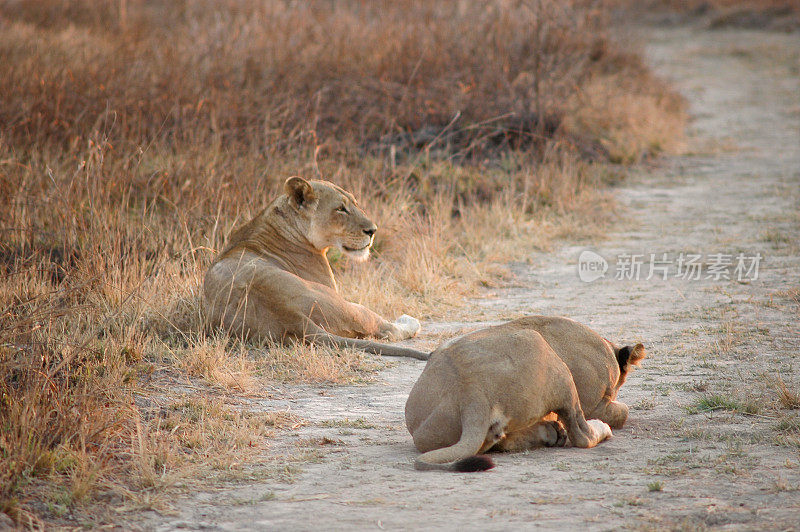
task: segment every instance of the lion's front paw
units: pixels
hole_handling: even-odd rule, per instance
[[[414,337],[417,334],[421,327],[420,323],[416,318],[403,314],[393,324],[400,330],[401,334],[400,340]]]
[[[562,447],[566,445],[567,437],[567,433],[561,424],[557,421],[548,421],[540,424],[538,428],[540,440],[543,445],[549,447]]]
[[[587,424],[595,431],[598,436],[598,442],[604,441],[606,439],[612,436],[612,432],[610,426],[602,420],[596,419],[587,420]]]

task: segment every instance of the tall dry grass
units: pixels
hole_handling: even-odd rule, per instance
[[[362,354],[304,347],[280,348],[202,335],[198,292],[204,270],[232,230],[268,203],[288,175],[324,176],[353,191],[380,226],[373,261],[359,266],[331,257],[345,294],[392,317],[405,311],[428,319],[460,313],[464,297],[503,278],[502,264],[562,234],[597,235],[611,210],[602,190],[606,160],[628,162],[674,145],[682,133],[682,101],[650,73],[637,55],[617,49],[606,33],[604,7],[589,1],[315,2],[76,0],[0,1],[0,8],[0,424],[0,509],[24,524],[35,525],[43,518],[71,524],[98,499],[124,509],[159,504],[159,492],[199,471],[224,467],[208,456],[257,456],[280,421],[246,439],[243,433],[256,423],[225,407],[171,396],[166,374],[226,393],[251,394],[270,381],[351,382],[367,378],[377,363]]]

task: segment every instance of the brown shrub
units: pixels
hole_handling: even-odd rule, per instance
[[[415,147],[452,144],[468,152],[478,145],[525,146],[560,129],[567,101],[608,70],[624,78],[634,77],[642,87],[649,83],[647,71],[636,58],[609,44],[603,25],[605,12],[590,1],[481,2],[361,1],[300,3],[211,1],[131,3],[124,12],[125,1],[45,1],[12,3],[5,11],[0,49],[8,60],[0,89],[5,96],[0,104],[0,119],[13,143],[36,144],[52,140],[75,149],[100,132],[102,139],[115,145],[122,140],[141,146],[160,140],[183,147],[192,145],[245,146],[265,154],[302,145],[393,142]]]

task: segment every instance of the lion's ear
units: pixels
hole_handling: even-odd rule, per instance
[[[616,354],[619,366],[623,373],[628,371],[630,365],[638,365],[646,355],[644,347],[640,342],[633,347],[626,346],[619,349]]]
[[[300,177],[294,176],[286,180],[284,188],[285,192],[288,196],[291,203],[297,208],[302,208],[313,204],[316,202],[317,198],[311,185],[308,181]]]
[[[628,363],[638,365],[646,356],[645,348],[642,343],[638,343],[632,348]]]

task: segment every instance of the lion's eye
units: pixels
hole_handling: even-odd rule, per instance
[[[337,212],[343,213],[345,214],[349,214],[349,212],[346,207],[347,206],[341,205],[337,210]]]

